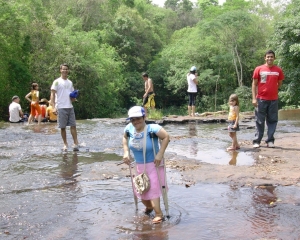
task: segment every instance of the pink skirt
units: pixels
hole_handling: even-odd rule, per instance
[[[147,175],[149,176],[150,182],[150,188],[146,193],[142,194],[137,193],[135,189],[134,188],[135,195],[139,198],[143,200],[149,200],[159,198],[161,195],[160,183],[158,177],[156,169],[154,162],[150,162],[152,163],[146,163],[146,167],[145,167]],[[160,178],[160,180],[163,187],[165,184],[165,179],[164,168],[165,167],[162,166],[158,167],[158,171]],[[143,173],[144,169],[144,164],[136,164],[137,174]],[[167,186],[166,185],[165,188],[167,192],[168,190]]]

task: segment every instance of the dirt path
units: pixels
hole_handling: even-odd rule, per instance
[[[255,160],[255,165],[251,166],[220,165],[216,165],[204,163],[199,163],[199,161],[183,160],[167,161],[167,167],[179,170],[181,174],[183,184],[186,184],[187,187],[197,182],[208,183],[224,183],[237,186],[253,186],[269,184],[278,185],[300,185],[300,133],[276,133],[276,137],[275,148],[267,148],[266,144],[264,144],[258,149],[253,149],[251,141],[241,143],[241,149],[238,151],[243,151],[252,152]]]

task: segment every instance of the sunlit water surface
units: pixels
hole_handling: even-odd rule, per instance
[[[224,185],[198,183],[188,188],[169,179],[169,194],[170,218],[158,225],[151,224],[151,218],[143,215],[143,205],[139,203],[139,211],[135,212],[130,181],[130,177],[119,177],[120,167],[115,164],[121,161],[122,151],[122,132],[125,125],[103,123],[97,120],[78,121],[79,139],[82,145],[78,154],[70,151],[66,154],[61,153],[62,144],[60,133],[55,124],[44,124],[40,127],[33,125],[17,125],[5,123],[0,126],[0,195],[0,239],[146,239],[174,240],[189,239],[298,239],[300,235],[299,225],[300,195],[299,187],[293,186],[288,187],[248,188],[237,188]],[[167,150],[166,156],[175,159],[193,159],[212,164],[229,164],[231,155],[225,151],[230,142],[225,124],[199,124],[192,123],[183,125],[168,125],[163,127],[172,135],[172,140]],[[277,131],[286,132],[300,132],[300,124],[295,121],[281,121]],[[236,165],[252,165],[254,161],[250,153],[241,149],[238,153]],[[242,128],[238,135],[239,141],[252,140],[254,130]],[[115,173],[112,178],[101,180],[103,176],[99,176],[99,169]],[[176,172],[168,170],[169,175],[181,177]]]

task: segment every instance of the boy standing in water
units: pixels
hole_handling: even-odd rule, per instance
[[[76,125],[76,121],[74,109],[72,103],[75,99],[70,97],[70,93],[74,90],[73,83],[68,79],[69,67],[67,64],[61,64],[60,67],[61,77],[57,78],[53,83],[51,87],[51,98],[50,103],[53,107],[53,111],[58,115],[58,126],[61,130],[61,134],[64,144],[63,151],[67,151],[68,147],[66,132],[66,126],[70,126],[70,131],[74,142],[73,147],[73,151],[78,151],[79,149],[77,135]]]

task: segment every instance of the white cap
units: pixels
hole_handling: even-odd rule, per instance
[[[139,106],[135,106],[131,108],[130,108],[128,112],[128,118],[126,119],[129,119],[133,117],[141,117],[145,116],[145,111],[143,107]]]
[[[12,101],[18,98],[20,98],[16,95],[12,97]]]
[[[194,66],[192,66],[190,70],[191,71],[196,71],[196,67]]]

